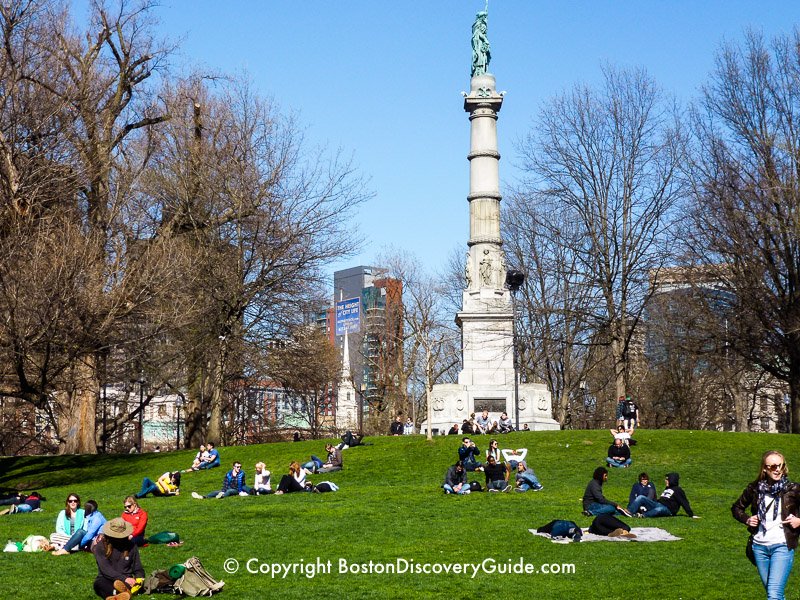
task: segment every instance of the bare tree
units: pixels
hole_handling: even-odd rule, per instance
[[[800,434],[800,299],[800,187],[797,180],[800,169],[800,99],[800,33],[776,38],[769,45],[760,34],[750,32],[741,46],[727,44],[718,53],[716,66],[693,118],[696,146],[691,170],[695,203],[691,230],[687,235],[690,264],[706,265],[722,293],[711,299],[710,309],[719,315],[718,335],[732,351],[788,385],[791,402],[791,431]]]
[[[295,328],[291,337],[283,344],[272,349],[268,357],[268,367],[271,378],[281,383],[286,397],[291,399],[297,407],[297,416],[308,424],[309,432],[314,439],[318,438],[325,427],[333,428],[333,416],[327,423],[324,416],[332,411],[334,384],[341,371],[341,358],[338,351],[322,331],[313,325],[306,325]]]
[[[620,71],[606,68],[604,86],[599,91],[581,85],[554,99],[542,110],[538,123],[520,148],[529,177],[527,197],[545,200],[544,210],[555,210],[559,223],[569,223],[571,228],[564,243],[572,243],[573,267],[598,300],[587,320],[589,327],[605,333],[602,337],[608,345],[613,364],[613,379],[617,395],[625,395],[629,374],[629,352],[631,340],[647,301],[649,273],[659,268],[669,258],[668,231],[672,223],[672,212],[684,191],[676,174],[684,153],[683,138],[675,112],[651,78],[642,70]]]
[[[526,279],[515,301],[521,313],[518,318],[517,331],[520,362],[526,381],[545,381],[554,396],[555,417],[563,427],[571,425],[585,411],[582,385],[592,367],[587,350],[593,330],[590,326],[593,308],[598,300],[596,288],[590,285],[585,273],[580,269],[580,243],[581,229],[565,219],[566,215],[544,197],[518,192],[506,203],[503,221],[505,247],[510,265],[526,274]]]
[[[173,116],[153,156],[160,168],[152,174],[151,193],[161,199],[161,232],[180,243],[189,258],[184,265],[192,272],[184,292],[196,302],[193,324],[182,333],[180,345],[185,349],[188,396],[186,444],[198,444],[204,435],[217,441],[222,437],[224,391],[228,381],[254,375],[246,366],[257,363],[247,358],[260,355],[270,340],[287,335],[312,307],[324,279],[323,266],[352,252],[361,241],[350,228],[352,212],[368,195],[349,161],[306,147],[294,120],[280,113],[272,103],[256,95],[246,80],[217,80],[213,89],[197,78],[166,92]]]
[[[443,277],[426,275],[416,258],[396,250],[390,250],[377,261],[386,266],[388,274],[402,282],[403,296],[402,312],[404,357],[403,388],[411,399],[412,416],[417,422],[421,422],[423,413],[428,423],[432,421],[430,394],[435,384],[443,381],[449,375],[455,375],[454,371],[459,362],[459,335],[446,308],[447,287]],[[432,431],[429,426],[427,438],[431,439]]]

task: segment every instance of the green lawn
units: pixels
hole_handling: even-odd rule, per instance
[[[639,430],[631,469],[611,470],[605,496],[624,503],[639,471],[647,470],[661,491],[665,472],[676,471],[700,521],[683,516],[648,521],[630,520],[631,525],[659,526],[684,539],[667,543],[588,543],[559,545],[527,532],[555,518],[572,519],[587,528],[591,520],[581,516],[580,498],[594,468],[602,464],[612,436],[606,431],[521,432],[499,437],[501,447],[529,447],[528,459],[545,486],[543,493],[478,494],[462,497],[444,495],[439,487],[447,467],[454,462],[460,437],[442,437],[429,444],[422,436],[369,438],[373,445],[344,450],[345,471],[324,476],[340,485],[339,493],[194,500],[189,492],[217,489],[234,459],[242,461],[251,484],[254,464],[262,459],[273,473],[274,487],[291,460],[324,455],[324,441],[221,448],[222,468],[185,475],[179,498],[147,498],[140,502],[149,514],[148,534],[167,529],[178,532],[186,544],[178,549],[152,545],[141,551],[147,573],[197,555],[214,576],[227,582],[222,598],[526,598],[545,593],[554,598],[606,599],[751,598],[765,597],[756,572],[744,556],[746,530],[732,519],[729,508],[746,484],[755,477],[762,452],[770,448],[785,452],[789,466],[800,470],[800,440],[797,436]],[[137,491],[142,478],[189,466],[194,451],[138,455],[0,458],[0,486],[40,490],[48,499],[44,512],[0,517],[1,539],[21,540],[30,534],[50,535],[67,493],[78,493],[84,501],[93,497],[108,518],[119,516],[124,495]],[[27,600],[91,598],[96,567],[90,553],[58,557],[40,554],[0,554],[0,598]],[[506,565],[519,563],[574,565],[574,573],[551,574],[445,573],[339,573],[342,564],[416,565],[461,563]],[[282,578],[247,572],[247,566],[316,563],[318,559],[332,570],[309,578],[299,571]],[[800,580],[793,575],[787,587],[787,598],[800,599]],[[225,573],[223,564],[233,558],[241,565],[236,574]],[[479,435],[475,439],[483,453],[489,440]]]

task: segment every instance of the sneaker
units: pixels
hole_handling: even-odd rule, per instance
[[[641,513],[637,513],[633,515],[635,519],[636,518],[645,518],[645,515]]]
[[[543,489],[543,485],[539,485],[538,487],[534,487],[533,490],[534,491],[536,492],[544,490]]]
[[[121,580],[115,580],[113,586],[116,592],[118,593],[129,592],[129,588],[125,582]]]
[[[224,497],[225,493],[221,491],[220,492],[216,494],[215,498],[218,499],[220,499]]]
[[[192,493],[191,491],[191,496],[196,499],[204,499],[204,497],[198,493],[193,491]]]
[[[646,513],[648,509],[644,506],[641,506],[639,509],[639,513]]]
[[[244,491],[240,491],[239,494],[239,496],[246,496],[250,495],[248,493]]]
[[[491,488],[487,491],[492,492],[497,492],[500,491],[494,488]]]
[[[109,596],[105,599],[108,600],[130,600],[131,598],[131,593],[127,591],[114,595],[110,596]]]
[[[631,518],[632,516],[632,514],[624,508],[620,508],[619,511],[624,515],[627,517]]]
[[[512,486],[510,485],[506,485],[506,487],[501,491],[506,492],[510,492],[512,490]]]
[[[454,493],[449,490],[444,490],[445,494],[449,494],[447,495]]]
[[[582,510],[582,515],[588,517],[592,517],[594,516],[590,511],[586,510],[584,510],[583,512]]]

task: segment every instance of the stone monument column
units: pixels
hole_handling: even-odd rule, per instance
[[[499,161],[497,129],[498,114],[503,104],[503,94],[497,92],[494,76],[488,72],[490,48],[487,36],[487,11],[477,13],[472,30],[472,74],[469,94],[464,93],[464,108],[470,119],[469,190],[467,198],[469,204],[470,226],[465,268],[465,288],[462,295],[462,310],[456,314],[456,322],[462,330],[462,368],[456,384],[436,384],[431,393],[432,421],[421,425],[421,430],[444,433],[454,424],[459,425],[473,413],[488,409],[491,420],[498,420],[503,411],[513,419],[519,409],[519,422],[532,430],[558,429],[560,425],[552,419],[550,394],[543,384],[522,383],[515,403],[515,374],[513,360],[513,330],[514,318],[511,294],[505,285],[506,266],[502,245],[500,212]]]

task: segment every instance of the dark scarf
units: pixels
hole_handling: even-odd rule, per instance
[[[768,508],[766,502],[766,495],[771,495],[774,499],[770,504],[773,508],[773,520],[778,519],[778,499],[782,494],[789,483],[788,479],[784,474],[778,482],[771,483],[767,480],[762,480],[758,482],[758,492],[759,496],[758,505],[759,530],[766,532],[766,526],[765,521]]]

